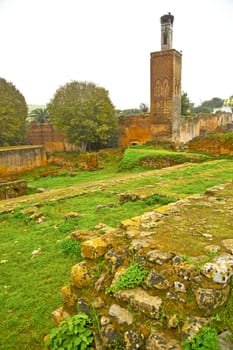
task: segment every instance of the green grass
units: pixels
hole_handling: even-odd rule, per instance
[[[114,177],[118,177],[116,173],[106,173],[100,170],[94,172],[89,171],[85,172],[78,172],[76,176],[71,176],[67,173],[68,174],[64,174],[53,176],[49,176],[44,178],[39,176],[35,179],[31,180],[28,181],[28,185],[32,187],[48,189],[55,189],[74,186],[78,186],[78,185],[86,183]]]
[[[171,197],[181,198],[190,195],[198,193],[204,193],[207,188],[227,182],[232,181],[233,177],[233,162],[230,160],[214,160],[205,163],[197,164],[188,164],[179,169],[172,167],[168,169],[162,169],[155,173],[151,174],[151,176],[139,177],[137,179],[133,179],[125,183],[108,187],[109,190],[115,189],[120,192],[129,191],[127,192],[133,191],[133,193],[150,193],[156,190],[160,194],[167,195]]]
[[[1,275],[0,284],[0,349],[8,350],[43,349],[43,338],[54,325],[51,319],[51,312],[61,305],[59,290],[65,285],[70,283],[71,267],[79,260],[73,255],[64,255],[61,248],[60,244],[73,230],[94,229],[95,225],[101,222],[113,227],[118,227],[121,221],[151,210],[162,204],[165,199],[179,198],[195,193],[203,193],[205,189],[213,185],[231,181],[233,172],[233,162],[229,160],[216,160],[201,164],[188,164],[180,168],[173,168],[144,173],[142,178],[138,172],[133,179],[127,178],[127,174],[105,173],[105,169],[96,172],[78,173],[75,177],[67,176],[48,178],[37,178],[29,183],[39,187],[46,187],[50,189],[81,184],[113,177],[122,177],[124,183],[107,184],[103,190],[99,190],[61,201],[41,205],[37,210],[44,214],[44,219],[41,224],[36,223],[36,219],[29,219],[29,214],[22,214],[20,209],[16,210],[14,214],[5,214],[0,216],[0,271]],[[118,202],[119,198],[117,193],[128,192],[151,195],[151,199],[128,202],[120,206]],[[72,211],[78,212],[80,217],[65,220],[64,215]],[[115,207],[96,210],[97,205],[106,205],[115,203]],[[40,247],[41,254],[33,257],[32,252]],[[114,168],[111,163],[107,169]]]
[[[59,240],[64,240],[67,235],[76,229],[92,229],[99,221],[117,227],[122,219],[129,218],[137,213],[141,214],[150,208],[144,201],[128,202],[121,206],[96,211],[96,205],[100,204],[106,204],[116,200],[116,196],[96,192],[88,195],[77,197],[61,202],[45,205],[39,209],[45,214],[45,222],[39,225],[33,220],[29,220],[27,215],[22,214],[18,211],[14,214],[5,214],[0,217],[1,261],[7,260],[0,265],[2,276],[0,298],[1,319],[0,334],[0,349],[41,349],[43,342],[43,338],[52,326],[51,312],[61,304],[58,290],[70,281],[71,266],[80,260],[73,255],[64,256]],[[81,214],[79,218],[64,220],[64,214],[77,208]],[[41,254],[33,257],[32,252],[40,247]]]
[[[43,337],[52,326],[51,315],[52,310],[60,305],[59,289],[70,281],[70,266],[76,262],[76,258],[70,257],[64,258],[63,254],[59,251],[57,241],[64,238],[64,234],[59,232],[51,226],[45,232],[42,225],[40,229],[35,222],[25,222],[24,218],[20,218],[15,215],[7,215],[0,216],[1,256],[1,261],[5,260],[6,262],[0,265],[1,272],[0,301],[1,314],[0,335],[0,349],[42,349]],[[41,250],[41,254],[33,257],[32,252],[39,247]]]

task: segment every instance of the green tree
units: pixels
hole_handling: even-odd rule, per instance
[[[196,114],[199,113],[209,113],[209,114],[213,112],[214,108],[220,108],[223,106],[224,100],[220,98],[216,97],[215,97],[210,100],[203,101],[199,106],[193,108],[192,112]]]
[[[29,122],[33,121],[37,121],[40,124],[44,124],[46,120],[47,118],[48,120],[48,112],[47,108],[35,108],[37,109],[33,109],[29,114],[29,119],[28,117]]]
[[[79,145],[82,151],[85,151],[86,149],[98,144],[105,145],[109,142],[117,127],[117,119],[115,115],[114,107],[108,95],[108,91],[101,87],[97,87],[94,83],[88,82],[84,82],[72,81],[59,88],[56,92],[53,98],[47,106],[50,120],[57,128],[63,131],[68,139],[71,143]]]
[[[227,106],[231,107],[233,113],[233,95],[228,98],[229,99],[224,100],[224,105]]]
[[[182,116],[186,116],[191,114],[191,109],[193,105],[190,101],[187,93],[186,92],[182,92],[181,101],[181,114]]]
[[[26,131],[27,105],[24,97],[16,88],[11,82],[7,82],[4,78],[0,78],[0,146],[17,145],[24,143]]]
[[[221,108],[223,106],[224,100],[220,98],[216,97],[215,97],[210,100],[205,101],[200,104],[204,107],[206,107],[210,109],[211,111],[212,112],[214,108]]]

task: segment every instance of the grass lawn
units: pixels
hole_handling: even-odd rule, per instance
[[[28,219],[31,213],[23,213],[23,207],[16,209],[14,213],[2,214],[0,218],[0,314],[0,349],[8,350],[21,349],[36,350],[43,349],[43,337],[54,327],[51,317],[51,312],[61,305],[59,290],[70,281],[71,266],[78,262],[76,257],[63,255],[59,242],[75,229],[92,229],[100,222],[117,228],[122,220],[153,209],[161,204],[155,201],[143,201],[127,202],[123,205],[118,204],[118,193],[128,192],[151,195],[156,193],[174,198],[181,198],[194,193],[203,193],[206,188],[233,180],[233,162],[229,160],[215,160],[200,164],[187,164],[183,167],[173,167],[152,172],[147,172],[145,177],[139,173],[133,178],[127,179],[126,174],[106,173],[102,171],[83,173],[72,176],[60,176],[31,180],[30,184],[38,187],[57,188],[76,185],[109,178],[113,176],[123,180],[122,183],[117,182],[106,185],[102,190],[98,190],[68,199],[51,203],[43,204],[36,210],[45,216],[41,223],[37,223],[37,218]],[[68,220],[64,220],[64,215],[72,211],[78,212],[80,217]],[[101,205],[115,204],[112,208],[105,208],[97,211],[96,206]],[[31,253],[39,248],[41,253],[37,256]]]

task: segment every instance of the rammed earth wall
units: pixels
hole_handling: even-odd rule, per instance
[[[35,145],[43,145],[47,153],[48,152],[54,152],[72,151],[78,148],[77,147],[76,145],[69,144],[65,138],[64,134],[63,134],[56,129],[55,129],[53,125],[46,121],[45,123],[41,124],[34,122],[31,123],[28,130],[27,137],[28,144]]]
[[[21,146],[17,147],[11,147],[7,148],[5,147],[0,148],[0,177],[5,178],[18,173],[32,169],[32,168],[46,165],[46,156],[45,151],[43,146]]]
[[[177,145],[187,143],[194,138],[198,136],[207,134],[209,132],[213,132],[224,125],[232,123],[232,113],[221,113],[217,114],[199,114],[199,115],[181,119],[177,121],[178,125],[176,130],[176,134],[169,138],[165,132],[164,136],[158,123],[157,125],[155,119],[152,115],[138,115],[121,117],[120,121],[118,141],[119,141],[119,146],[125,147],[134,144],[142,144],[150,140],[158,138],[159,139],[166,139],[171,141],[175,141]]]
[[[164,131],[169,124],[162,125],[152,114],[147,113],[139,115],[121,116],[119,120],[118,139],[118,145],[121,147],[127,147],[136,144],[143,144],[153,139],[164,139],[177,142],[177,144],[182,143],[186,143],[195,137],[214,131],[224,125],[232,123],[232,117],[231,113],[224,113],[205,115],[207,114],[201,114],[197,116],[183,119],[179,117],[176,124],[176,130],[172,136],[167,135],[171,135],[171,131]],[[47,121],[45,124],[39,124],[35,122],[31,123],[28,132],[28,143],[32,145],[44,145],[46,152],[67,151],[71,151],[77,149],[77,146],[69,144],[62,133],[58,131]]]
[[[189,149],[191,150],[203,152],[212,154],[216,156],[223,155],[233,155],[233,133],[228,133],[230,134],[207,135],[207,137],[201,138],[202,137],[196,138],[194,139],[189,142]]]

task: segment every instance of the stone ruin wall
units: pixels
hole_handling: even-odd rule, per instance
[[[118,142],[119,147],[127,147],[136,144],[143,144],[155,138],[160,138],[162,131],[159,125],[154,123],[154,118],[149,114],[124,116],[120,117],[119,121]],[[179,133],[180,137],[180,143],[183,144],[188,143],[191,139],[209,132],[213,132],[223,125],[232,123],[232,115],[229,113],[223,113],[219,114],[209,114],[211,115],[201,114],[196,117],[187,118],[180,121]],[[27,138],[28,144],[35,145],[44,145],[46,152],[65,151],[69,151],[78,150],[77,146],[68,143],[63,134],[55,129],[50,123],[40,124],[33,122],[30,126]],[[171,127],[171,125],[167,125],[167,127]],[[171,134],[171,129],[168,133]]]
[[[190,150],[198,151],[211,154],[215,156],[224,155],[233,155],[233,137],[221,137],[222,134],[219,134],[219,137],[214,138],[209,138],[197,139],[191,140],[188,146]]]
[[[71,151],[77,149],[77,146],[71,144],[67,142],[64,135],[53,127],[54,126],[47,121],[43,124],[40,124],[36,122],[32,122],[30,125],[27,136],[27,140],[28,144],[35,145],[43,145],[46,151],[47,152],[51,152],[58,151],[56,152]]]
[[[18,180],[14,181],[4,181],[0,182],[0,200],[6,200],[4,199],[14,198],[25,194],[28,189],[28,188],[27,184],[25,180]]]
[[[215,132],[219,128],[225,125],[232,123],[232,113],[220,113],[218,114],[199,114],[198,116],[189,118],[181,119],[180,128],[180,143],[186,144],[187,143],[194,138],[200,136],[205,135],[210,132]]]
[[[40,166],[45,166],[47,163],[46,158],[46,154],[43,146],[19,146],[17,147],[10,147],[8,148],[4,147],[0,148],[0,178],[10,178],[14,174],[20,173]]]
[[[137,115],[127,116],[121,117],[119,122],[118,141],[118,145],[121,147],[125,147],[136,144],[142,144],[150,140],[151,140],[151,120],[149,114],[144,114],[146,115]]]
[[[149,114],[145,115],[121,117],[120,121],[119,134],[119,146],[126,147],[136,143],[142,144],[148,141],[158,137],[161,133],[161,131],[153,122],[152,118]],[[180,139],[179,141],[182,145],[187,143],[194,138],[198,136],[207,134],[209,132],[214,132],[220,127],[224,125],[232,123],[232,117],[231,113],[223,113],[219,114],[201,114],[195,117],[192,117],[181,120],[179,129]]]

